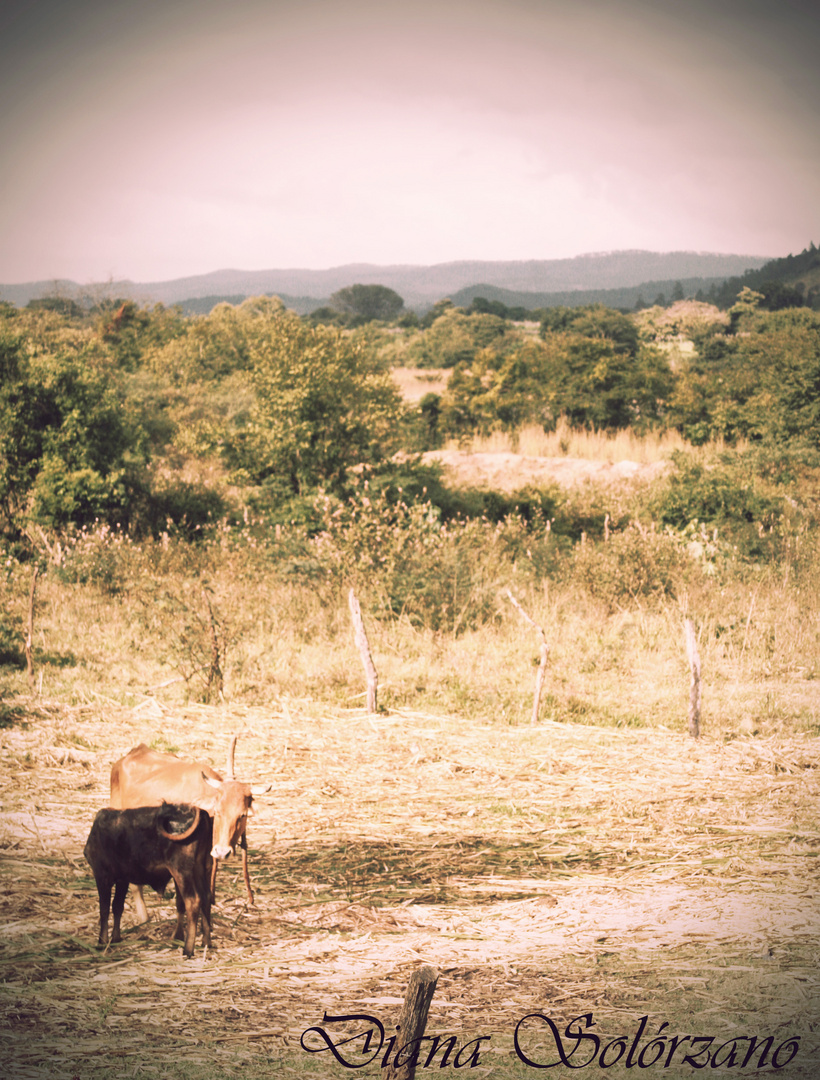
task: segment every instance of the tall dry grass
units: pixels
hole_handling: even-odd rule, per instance
[[[799,576],[786,576],[773,568],[744,575],[731,569],[720,577],[698,576],[672,595],[597,596],[568,570],[563,577],[527,575],[483,582],[482,618],[454,632],[365,601],[364,615],[380,680],[380,703],[384,709],[430,711],[459,723],[522,725],[529,723],[539,641],[505,596],[511,580],[517,597],[545,631],[551,650],[541,716],[560,722],[686,730],[689,678],[683,630],[685,614],[696,620],[704,675],[703,730],[705,735],[820,733],[820,700],[816,690],[820,669],[820,565],[806,565]],[[205,634],[198,605],[205,582],[223,634],[224,695],[228,702],[256,706],[307,701],[335,708],[360,708],[364,701],[364,680],[347,610],[345,570],[330,579],[305,560],[278,564],[269,551],[215,550],[210,558],[182,546],[165,552],[121,551],[128,563],[119,588],[111,589],[111,579],[66,581],[49,571],[39,586],[35,630],[35,672],[41,696],[73,703],[108,701],[134,707],[155,698],[170,709],[201,697],[202,681],[192,669],[191,634]],[[0,694],[29,694],[24,665],[0,667]],[[5,609],[25,607],[29,577],[23,571],[5,580]],[[205,637],[196,649],[208,650]],[[474,602],[467,592],[459,602]]]
[[[630,429],[610,433],[572,428],[565,418],[560,418],[554,431],[547,432],[537,425],[526,426],[515,432],[495,432],[487,436],[476,436],[467,444],[451,441],[447,448],[466,450],[475,453],[511,452],[534,457],[567,457],[609,462],[632,461],[642,464],[650,464],[668,459],[674,451],[692,450],[691,445],[676,431],[655,432],[639,435]],[[709,451],[713,452],[721,447],[709,446]]]

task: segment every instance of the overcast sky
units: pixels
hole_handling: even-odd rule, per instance
[[[323,268],[354,262],[423,264],[463,259],[545,259],[629,248],[783,255],[820,240],[820,21],[813,0],[259,0],[2,0],[0,21],[0,282],[68,277],[85,284],[114,277],[148,282],[225,268]]]

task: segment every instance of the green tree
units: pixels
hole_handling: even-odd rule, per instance
[[[538,424],[549,430],[563,414],[574,426],[608,430],[633,426],[640,430],[663,423],[674,380],[666,355],[654,346],[640,344],[637,324],[632,318],[600,304],[578,308],[558,307],[543,312],[540,341],[517,340],[504,347],[474,349],[472,356],[458,363],[442,398],[441,428],[459,437],[477,429],[486,433],[497,427],[512,431],[524,424]],[[456,320],[457,312],[438,319],[428,335]],[[491,320],[496,317],[485,315],[469,318]]]
[[[251,377],[256,395],[256,404],[240,456],[249,475],[259,481],[276,479],[295,495],[320,485],[337,490],[342,489],[348,470],[357,463],[376,463],[395,450],[403,407],[393,380],[377,356],[367,334],[350,335],[322,326],[309,326],[290,313],[280,310],[270,315],[250,345]]]
[[[82,352],[64,355],[43,354],[28,356],[24,340],[3,327],[0,331],[0,365],[3,377],[0,386],[0,511],[6,531],[16,532],[32,519],[53,528],[89,523],[95,519],[122,520],[126,515],[130,488],[140,463],[140,433],[131,428],[121,404],[101,373],[85,362]]]
[[[436,367],[451,368],[460,363],[471,363],[481,349],[485,349],[500,352],[506,343],[507,327],[504,319],[492,314],[477,314],[469,315],[459,309],[447,307],[413,344],[408,350],[407,361],[422,367]]]
[[[693,442],[703,442],[710,438],[790,441],[796,439],[820,446],[820,315],[805,307],[792,308],[770,313],[760,309],[761,294],[745,288],[729,314],[738,330],[735,334],[705,333],[695,339],[699,353],[680,370],[670,405],[669,421]]]
[[[600,304],[594,304],[576,308],[558,307],[546,310],[541,322],[541,337],[546,338],[552,332],[565,332],[580,335],[586,338],[608,340],[618,351],[633,354],[637,351],[639,340],[638,327],[634,320],[621,312]]]
[[[146,352],[185,332],[186,323],[179,309],[175,308],[167,309],[161,304],[156,304],[153,309],[141,308],[131,299],[104,300],[97,308],[97,327],[100,338],[108,347],[110,354],[119,368],[131,372],[140,365]]]
[[[330,297],[330,306],[346,314],[359,317],[364,321],[380,320],[387,321],[397,318],[404,306],[403,298],[393,290],[385,286],[376,284],[369,285],[355,284],[339,290]]]
[[[751,332],[739,336],[736,347],[737,374],[748,383],[750,374],[754,380],[746,404],[745,433],[754,438],[770,438],[783,441],[799,439],[820,447],[820,314],[801,307],[760,315]]]

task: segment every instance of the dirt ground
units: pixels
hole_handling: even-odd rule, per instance
[[[761,1075],[772,1071],[771,1052],[792,1039],[798,1050],[777,1075],[806,1078],[820,1074],[820,920],[816,876],[820,839],[817,740],[807,737],[694,742],[676,733],[563,725],[473,727],[458,718],[418,714],[327,713],[311,703],[284,702],[272,710],[197,706],[171,710],[150,698],[131,710],[96,698],[72,707],[19,701],[0,733],[0,903],[2,907],[0,1039],[4,1076],[17,1078],[351,1076],[349,1071],[305,1032],[329,1015],[373,1015],[392,1033],[409,977],[423,963],[439,970],[427,1033],[455,1037],[459,1048],[483,1036],[477,1057],[460,1061],[472,1076],[532,1076],[535,1064],[558,1060],[545,1021],[529,1020],[518,1031],[529,1065],[516,1053],[512,1034],[529,1013],[551,1018],[560,1031],[578,1015],[591,1014],[601,1042],[637,1033],[646,1015],[644,1044],[659,1032],[714,1039],[713,1049],[733,1039],[774,1037],[764,1069],[727,1063],[728,1049],[707,1075]],[[256,908],[246,905],[238,861],[219,875],[213,949],[187,962],[172,941],[174,899],[147,896],[152,921],[138,927],[127,903],[122,943],[98,950],[96,890],[81,851],[95,812],[107,803],[110,762],[141,740],[222,766],[232,733],[238,733],[237,775],[273,785],[248,825]],[[670,1065],[638,1065],[668,1077],[696,1075],[679,1046]],[[633,1075],[595,1060],[584,1075]],[[547,1071],[550,1077],[574,1075],[577,1061]],[[324,1027],[336,1036],[360,1022]],[[447,1075],[435,1064],[416,1075]]]

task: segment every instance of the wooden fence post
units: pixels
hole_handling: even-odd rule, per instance
[[[437,984],[438,972],[433,966],[425,965],[413,973],[410,979],[399,1021],[395,1045],[397,1049],[390,1062],[382,1069],[381,1080],[414,1080],[416,1065],[420,1055],[420,1040],[424,1035],[430,1006]],[[409,1055],[402,1054],[403,1047],[411,1047]]]
[[[367,686],[367,713],[377,713],[377,697],[378,679],[362,617],[360,605],[355,595],[353,588],[349,592],[349,604],[354,630],[354,636],[356,644],[359,650],[365,674]]]
[[[686,618],[684,623],[686,644],[691,673],[689,710],[688,715],[690,737],[698,739],[700,732],[701,698],[701,663],[697,648],[696,636],[694,624],[691,619]]]
[[[540,700],[549,652],[546,636],[543,628],[534,621],[525,611],[509,589],[505,593],[510,601],[523,617],[538,633],[541,639],[539,663],[536,678],[531,722],[533,726],[537,723],[540,704]]]
[[[28,679],[31,692],[35,691],[35,678],[33,662],[33,640],[36,588],[39,571],[39,567],[35,565],[31,583],[29,602],[27,632],[25,642],[25,653]]]

